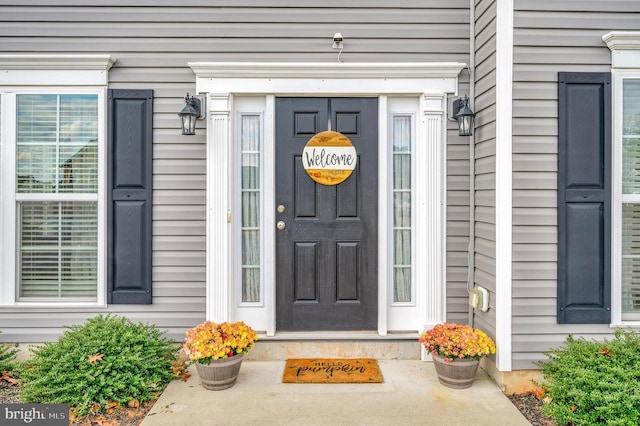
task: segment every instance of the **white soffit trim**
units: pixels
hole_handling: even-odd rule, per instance
[[[614,31],[605,34],[602,38],[612,52],[612,68],[640,68],[640,31]]]
[[[457,77],[460,72],[467,64],[453,62],[439,63],[309,63],[305,62],[295,63],[211,62],[191,62],[187,63],[198,77],[209,78],[332,78],[394,78]]]
[[[265,94],[294,93],[298,94],[363,93],[373,94],[392,93],[457,93],[457,77],[466,64],[454,62],[437,63],[291,63],[192,62],[188,63],[196,75],[197,93],[222,93]]]
[[[25,86],[36,85],[59,86],[78,86],[82,85],[99,86],[108,85],[108,71],[116,61],[114,57],[107,55],[61,55],[47,54],[43,55],[31,54],[18,55],[2,54],[0,58],[0,85],[7,86]]]
[[[496,48],[497,52],[496,75],[496,201],[496,340],[498,348],[496,363],[499,371],[511,371],[512,367],[512,186],[512,154],[513,56],[513,28],[514,0],[497,0],[497,35]]]

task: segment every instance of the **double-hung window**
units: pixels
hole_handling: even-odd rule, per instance
[[[621,258],[620,263],[621,319],[625,321],[640,321],[640,72],[621,75],[617,78],[616,83],[619,87],[617,92],[621,98],[617,107],[618,116],[617,125],[618,136],[616,141],[620,162],[620,179],[617,208],[620,219],[620,230],[619,241]]]
[[[7,69],[0,78],[0,305],[45,304],[105,304],[104,260],[106,255],[104,242],[105,212],[104,198],[106,74],[114,59],[107,56],[42,57],[15,55],[0,58],[0,68]],[[44,80],[52,86],[42,86]]]
[[[613,311],[612,320],[614,324],[640,322],[640,57],[637,52],[640,47],[640,32],[610,32],[602,37],[612,52],[613,110],[613,186],[612,219],[613,224],[612,271]]]
[[[47,90],[3,92],[3,166],[2,171],[5,254],[13,267],[3,273],[3,286],[13,289],[4,288],[5,302],[40,302],[63,301],[98,302],[99,278],[99,263],[101,215],[101,188],[99,173],[102,160],[104,101],[103,91],[69,91],[52,89]]]

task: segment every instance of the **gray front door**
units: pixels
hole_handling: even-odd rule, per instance
[[[378,98],[276,98],[276,221],[284,222],[284,229],[276,230],[276,293],[277,299],[276,326],[279,331],[326,330],[377,330],[378,242],[377,236],[378,188]],[[338,131],[348,137],[356,149],[358,156],[356,168],[350,177],[338,185],[328,186],[316,183],[307,174],[302,165],[302,152],[309,138],[324,130]]]

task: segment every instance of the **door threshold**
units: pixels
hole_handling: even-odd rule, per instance
[[[325,340],[363,340],[382,341],[405,340],[416,340],[419,336],[418,331],[396,332],[391,332],[384,336],[379,335],[377,331],[366,331],[358,330],[356,331],[304,331],[296,332],[286,331],[278,332],[273,336],[268,336],[265,334],[259,334],[259,339],[263,341],[302,341]]]

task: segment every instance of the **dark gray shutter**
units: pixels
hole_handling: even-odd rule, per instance
[[[610,284],[611,264],[610,257],[611,219],[611,73],[568,73],[560,72],[559,76],[558,99],[558,308],[558,323],[610,323],[611,290]]]
[[[152,139],[153,90],[137,90],[109,89],[108,94],[108,127],[107,131],[108,157],[107,177],[108,187],[108,229],[107,243],[108,247],[107,268],[108,292],[107,302],[111,304],[151,304],[152,270],[151,258],[152,250]]]

